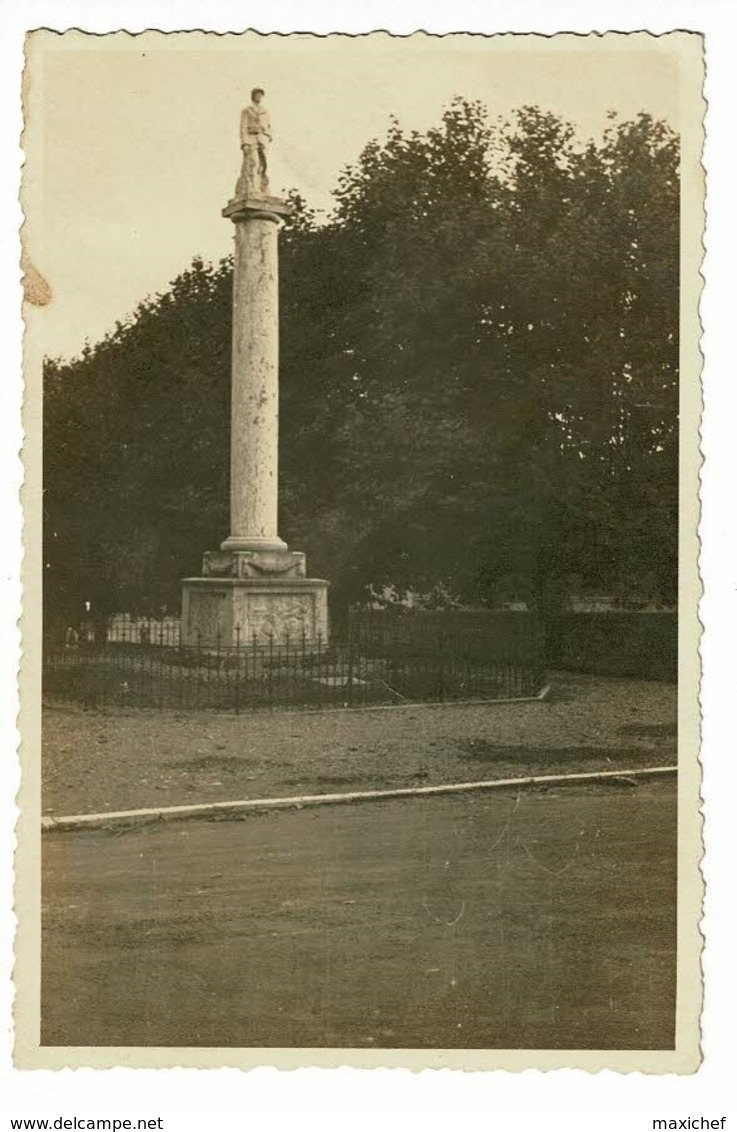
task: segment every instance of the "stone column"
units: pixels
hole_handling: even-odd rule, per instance
[[[275,198],[233,201],[222,213],[235,224],[233,297],[230,492],[230,535],[221,546],[224,551],[286,550],[286,545],[278,535],[278,232],[281,217],[289,211],[287,203]]]
[[[205,647],[306,645],[320,647],[328,642],[327,581],[306,577],[305,554],[290,550],[278,534],[278,231],[281,217],[287,215],[291,206],[276,197],[236,197],[222,212],[236,226],[233,287],[230,532],[218,551],[205,552],[201,577],[183,580],[181,638],[185,645],[199,644]]]

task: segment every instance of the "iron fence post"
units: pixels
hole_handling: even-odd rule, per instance
[[[236,716],[240,710],[240,653],[241,631],[240,625],[237,623],[235,633],[236,640],[235,647],[235,687],[234,691],[235,709]]]
[[[349,639],[347,646],[347,701],[349,706],[352,706],[353,702],[354,659],[353,644]]]
[[[201,686],[202,672],[201,668],[202,660],[202,653],[201,630],[197,629],[195,634],[196,638],[195,669],[195,683],[194,683],[196,695],[197,707],[201,707]]]
[[[317,655],[318,665],[317,670],[319,674],[318,678],[317,687],[318,692],[317,695],[318,702],[321,707],[324,706],[325,692],[325,686],[322,681],[323,664],[324,656],[322,632],[318,630],[317,639]]]
[[[280,679],[283,686],[283,692],[287,703],[291,702],[292,698],[291,692],[296,691],[297,679],[292,652],[290,648],[290,635],[287,629],[285,634],[284,647],[283,663],[280,663]]]
[[[272,631],[269,633],[268,673],[267,683],[268,689],[268,700],[269,706],[273,708],[273,662],[274,640],[274,635]]]

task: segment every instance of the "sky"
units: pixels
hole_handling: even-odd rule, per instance
[[[571,120],[585,137],[601,135],[611,109],[625,120],[644,110],[678,128],[679,72],[668,37],[501,37],[281,36],[217,36],[198,33],[98,36],[44,33],[32,37],[28,50],[25,147],[27,158],[24,194],[27,257],[49,286],[52,298],[38,322],[47,356],[71,357],[112,329],[145,297],[162,292],[196,255],[216,261],[232,249],[232,224],[219,214],[233,191],[239,167],[238,119],[254,85],[265,87],[275,135],[270,167],[272,192],[296,188],[312,206],[328,212],[338,175],[373,137],[383,138],[392,114],[406,130],[434,126],[455,94],[485,102],[492,116],[506,117],[518,106],[535,104]]]

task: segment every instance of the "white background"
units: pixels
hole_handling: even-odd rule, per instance
[[[443,3],[375,0],[360,3],[268,2],[96,0],[0,0],[0,269],[2,337],[0,381],[0,766],[4,784],[0,797],[0,1092],[9,1116],[163,1116],[166,1132],[251,1128],[298,1129],[440,1128],[651,1129],[653,1117],[727,1116],[727,1129],[737,1120],[734,1049],[736,943],[734,906],[737,883],[734,714],[737,581],[734,512],[735,452],[735,211],[737,207],[737,7],[732,0],[615,0],[529,0]],[[708,102],[706,164],[708,173],[707,288],[702,303],[705,395],[702,542],[702,573],[707,590],[700,611],[706,631],[702,649],[705,676],[702,694],[704,787],[707,827],[705,953],[704,1065],[695,1076],[676,1078],[573,1071],[475,1074],[392,1071],[172,1071],[17,1071],[11,1066],[13,797],[17,784],[14,680],[20,644],[15,624],[20,604],[20,406],[21,402],[18,243],[21,114],[19,96],[24,31],[44,25],[92,30],[205,27],[212,30],[328,31],[514,31],[699,30],[706,33]]]

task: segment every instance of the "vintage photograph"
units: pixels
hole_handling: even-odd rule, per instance
[[[37,504],[27,498],[27,545],[37,545],[39,596],[24,633],[41,648],[38,680],[26,694],[25,804],[39,832],[39,932],[26,949],[25,1058],[37,1064],[273,1064],[287,1050],[293,1064],[548,1066],[693,1071],[698,1063],[700,997],[697,551],[702,45],[699,35],[484,36],[113,34],[37,31],[27,37],[24,100],[27,462],[38,470]]]

